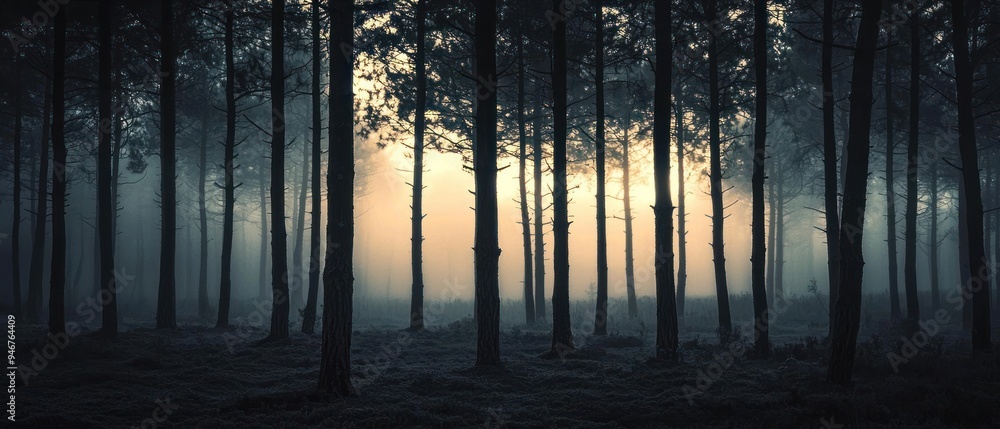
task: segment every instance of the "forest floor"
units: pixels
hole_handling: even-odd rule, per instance
[[[252,344],[266,334],[260,329],[241,327],[223,331],[188,324],[173,332],[133,326],[111,341],[94,336],[85,329],[62,346],[50,344],[42,326],[18,326],[18,362],[22,367],[16,399],[17,428],[243,428],[358,427],[609,428],[613,427],[730,428],[1000,428],[1000,372],[997,357],[971,357],[967,342],[946,326],[926,339],[912,336],[911,351],[901,337],[894,342],[876,334],[861,338],[853,388],[835,387],[825,382],[827,352],[818,338],[777,330],[773,357],[762,361],[746,358],[747,338],[738,338],[725,349],[710,332],[682,334],[682,362],[671,364],[651,362],[653,334],[642,330],[599,337],[576,333],[578,352],[563,359],[542,359],[550,344],[547,328],[505,328],[501,340],[503,368],[475,371],[475,329],[468,318],[413,334],[386,326],[358,327],[352,342],[357,396],[327,401],[307,400],[319,375],[320,337],[294,331],[290,339],[266,345]]]

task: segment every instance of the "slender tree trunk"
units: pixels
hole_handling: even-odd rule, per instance
[[[852,375],[860,317],[864,260],[862,241],[867,192],[873,91],[872,86],[874,67],[874,57],[882,8],[880,2],[862,2],[861,20],[856,43],[851,82],[852,86],[850,98],[850,131],[848,137],[848,157],[846,161],[845,187],[839,245],[840,254],[839,295],[833,315],[833,326],[830,361],[827,376],[829,381],[838,384],[850,384]]]
[[[413,196],[411,222],[412,222],[411,251],[412,284],[411,289],[410,330],[424,330],[423,305],[423,295],[422,244],[423,240],[422,229],[422,221],[424,217],[422,206],[423,177],[424,133],[426,125],[425,121],[427,84],[425,42],[427,5],[425,0],[418,0],[416,6],[416,24],[417,28],[415,64],[416,96],[416,105],[414,127],[414,145]]]
[[[287,253],[287,236],[285,224],[285,183],[284,179],[285,167],[285,77],[284,42],[285,0],[274,0],[272,3],[271,18],[272,44],[271,49],[271,84],[272,130],[270,171],[271,175],[270,195],[272,204],[271,212],[272,262],[272,308],[270,332],[266,340],[277,340],[287,338],[289,331],[289,283]]]
[[[966,287],[971,291],[973,297],[972,344],[975,351],[989,354],[991,349],[989,298],[991,270],[985,258],[984,220],[973,106],[973,71],[969,56],[968,25],[964,2],[956,1],[951,4],[955,70],[958,110],[959,149],[962,162],[962,178],[966,189],[967,205],[967,227],[970,282]]]
[[[959,180],[958,223],[957,221],[959,252],[959,277],[961,284],[964,287],[969,284],[971,278],[969,248],[969,234],[967,225],[968,219],[968,203],[964,181]],[[962,327],[967,331],[971,331],[972,327],[972,308],[971,295],[966,294],[962,294]]]
[[[569,300],[569,279],[568,210],[566,160],[567,120],[567,74],[566,23],[564,17],[555,21],[552,34],[553,42],[552,84],[553,90],[553,197],[554,267],[555,271],[552,300],[553,322],[551,352],[561,356],[574,349],[571,328]],[[553,10],[559,11],[563,0],[552,0]]]
[[[304,139],[302,153],[303,157],[302,172],[302,177],[300,183],[298,198],[298,210],[296,214],[297,219],[295,227],[295,239],[292,252],[292,272],[290,276],[293,288],[290,292],[291,297],[293,297],[297,308],[305,305],[306,297],[306,289],[304,285],[305,280],[304,275],[303,253],[305,238],[305,219],[306,207],[308,200],[308,195],[310,179],[309,168],[310,170],[309,159],[311,147]]]
[[[833,328],[833,317],[839,297],[839,285],[840,259],[839,248],[840,222],[838,198],[838,188],[837,143],[835,133],[835,103],[832,73],[832,53],[834,40],[833,25],[833,8],[834,0],[825,0],[823,16],[823,38],[821,71],[823,91],[824,180],[824,204],[828,267],[828,281],[830,298],[829,307],[829,334],[832,338]]]
[[[320,222],[322,209],[321,158],[322,120],[321,99],[322,101],[321,66],[322,61],[321,41],[320,0],[312,0],[311,7],[312,55],[313,59],[312,80],[312,162],[311,176],[312,192],[310,223],[309,286],[303,320],[303,332],[309,334],[314,333],[316,317],[320,269],[321,240],[320,236],[321,228]]]
[[[633,218],[631,204],[631,198],[630,145],[631,109],[626,112],[625,124],[623,128],[622,153],[622,161],[623,177],[622,181],[623,191],[623,200],[625,231],[625,263],[626,287],[629,319],[638,319],[638,311],[635,284],[633,229]]]
[[[11,240],[12,251],[11,256],[12,272],[12,304],[11,313],[16,319],[21,317],[22,300],[21,295],[20,242],[21,204],[21,196],[22,186],[21,182],[22,144],[22,99],[21,64],[19,59],[15,59],[14,104],[14,139],[13,143],[14,157],[13,168],[14,172],[13,195],[13,208]]]
[[[919,139],[920,95],[919,88],[920,50],[919,43],[920,11],[915,2],[910,23],[910,48],[911,52],[910,71],[909,127],[909,138],[907,148],[907,172],[906,176],[907,190],[907,198],[905,226],[906,230],[905,237],[904,276],[907,307],[907,318],[911,322],[918,322],[920,315],[917,288],[916,250],[917,244],[918,176],[918,155]]]
[[[499,333],[500,305],[498,282],[498,267],[500,252],[498,241],[497,194],[497,94],[495,85],[496,79],[496,44],[497,0],[477,0],[475,4],[475,45],[477,78],[476,139],[474,162],[476,188],[475,197],[476,216],[475,257],[477,332],[477,366],[500,365]]]
[[[939,199],[937,161],[929,163],[930,175],[930,182],[929,187],[930,191],[929,210],[930,222],[928,244],[929,248],[928,250],[930,278],[931,298],[931,308],[934,312],[940,308],[939,265],[938,238],[938,209]]]
[[[42,305],[42,290],[44,263],[45,259],[46,229],[48,206],[48,199],[49,143],[51,132],[52,100],[53,82],[47,81],[44,85],[44,92],[41,147],[39,159],[38,179],[36,185],[36,207],[32,245],[32,254],[29,269],[29,277],[27,302],[25,308],[25,317],[29,323],[41,323]]]
[[[160,90],[161,138],[161,216],[162,214],[158,301],[157,308],[157,329],[176,329],[176,287],[175,282],[176,260],[176,146],[176,53],[174,42],[173,13],[173,0],[162,0],[161,24],[162,78]]]
[[[710,114],[710,192],[712,204],[712,241],[714,269],[718,303],[720,328],[726,336],[732,332],[732,328],[725,261],[724,240],[724,210],[722,178],[720,125],[720,99],[718,55],[718,45],[716,33],[708,30],[709,43],[708,60],[709,58]],[[707,23],[713,23],[717,18],[717,0],[703,0]]]
[[[519,32],[517,36],[518,85],[517,104],[519,148],[519,191],[521,222],[523,243],[524,281],[524,292],[525,318],[526,324],[531,325],[535,323],[535,310],[533,286],[531,235],[531,223],[529,215],[529,203],[527,199],[526,169],[527,159],[527,144],[525,110],[525,89],[524,36]]]
[[[329,393],[344,396],[352,394],[350,356],[352,330],[353,292],[354,206],[354,155],[353,84],[354,0],[330,0],[328,9],[330,16],[330,82],[329,166],[327,172],[328,202],[326,263],[323,274],[324,294],[321,367],[319,377],[319,387]]]
[[[655,197],[654,214],[656,301],[657,308],[656,325],[656,346],[655,355],[656,359],[677,360],[678,338],[677,315],[674,278],[673,225],[672,213],[674,208],[671,200],[670,173],[670,129],[672,73],[672,17],[670,0],[658,0],[655,4],[655,51],[657,62],[654,87],[653,120],[654,181]]]
[[[767,124],[767,26],[768,16],[766,0],[756,0],[754,4],[754,66],[755,76],[754,161],[752,183],[753,200],[752,205],[752,292],[755,318],[754,323],[755,340],[754,349],[757,357],[767,357],[769,353],[768,324],[768,303],[766,289],[766,277],[765,194],[764,190]]]
[[[112,336],[116,335],[118,328],[117,295],[117,286],[115,274],[115,231],[114,224],[116,213],[115,183],[117,179],[112,170],[113,152],[117,150],[113,145],[112,138],[114,117],[112,110],[112,84],[113,64],[112,27],[113,1],[104,1],[99,4],[98,18],[99,58],[99,117],[98,184],[98,225],[100,249],[100,281],[98,289],[101,290],[102,314],[102,325],[101,332],[105,335]]]
[[[685,137],[684,111],[682,107],[679,91],[674,97],[675,101],[675,121],[677,141],[678,198],[677,211],[678,227],[677,231],[678,239],[677,280],[677,291],[676,295],[678,319],[684,321],[687,276],[686,223],[686,201],[685,178]]]
[[[225,9],[225,65],[226,81],[225,85],[226,101],[226,132],[224,152],[225,175],[224,182],[224,199],[223,234],[221,266],[220,294],[216,327],[225,328],[229,326],[229,317],[231,301],[232,279],[232,260],[234,225],[235,197],[235,148],[236,118],[234,40],[234,27],[235,13],[234,8],[230,7]],[[266,227],[262,227],[266,236]]]
[[[533,105],[533,113],[534,117],[532,126],[533,134],[532,150],[533,162],[533,181],[534,187],[533,191],[534,205],[534,256],[535,260],[534,269],[535,317],[536,321],[547,321],[545,294],[545,271],[544,211],[542,189],[543,178],[542,173],[543,152],[542,147],[542,89],[537,79],[534,88],[535,95]]]
[[[260,252],[258,284],[258,297],[266,300],[267,290],[266,284],[268,263],[268,245],[269,227],[267,217],[267,197],[268,177],[265,171],[266,162],[262,157],[259,166],[259,176],[260,184],[259,189],[261,234],[260,237]]]
[[[95,221],[93,225],[93,239],[91,242],[91,268],[92,286],[91,290],[94,296],[101,293],[102,283],[101,252],[101,235],[99,222],[101,217],[100,202],[94,207],[94,217]],[[100,199],[99,189],[97,189],[98,193],[97,198]]]
[[[67,247],[66,226],[66,198],[67,180],[66,173],[67,151],[65,135],[65,122],[66,100],[65,91],[66,73],[65,68],[67,55],[66,42],[67,25],[65,7],[57,12],[54,25],[53,82],[53,118],[52,127],[53,149],[53,169],[52,173],[53,187],[53,224],[49,308],[49,332],[54,335],[65,333],[65,315],[64,298],[66,278],[66,251]]]
[[[771,180],[766,183],[768,198],[768,239],[767,248],[773,251],[766,252],[767,262],[766,280],[769,308],[773,308],[775,296],[774,286],[775,282],[775,256],[777,228],[777,204],[775,196],[775,181]],[[770,165],[771,176],[776,176],[775,172],[774,161]]]
[[[773,291],[774,295],[773,300],[777,303],[784,303],[783,273],[785,240],[785,207],[786,199],[784,191],[784,183],[785,177],[783,172],[776,174],[775,180],[776,184],[775,200],[777,204],[775,218],[775,241],[774,245],[775,261],[775,271]]]
[[[597,219],[597,286],[596,309],[593,335],[606,335],[607,331],[608,303],[608,273],[607,250],[606,180],[605,164],[606,160],[605,125],[604,58],[604,29],[603,0],[596,0],[596,47],[595,51],[596,59],[595,83],[596,87],[596,137],[597,201],[596,205]]]
[[[893,95],[894,91],[892,71],[893,61],[893,49],[889,47],[886,51],[885,76],[886,136],[885,180],[886,184],[886,229],[888,283],[890,306],[890,315],[893,320],[899,320],[901,316],[898,287],[898,262],[896,225],[897,219],[896,210],[895,177],[895,163],[894,159],[896,142],[894,131],[896,106]],[[888,28],[886,44],[890,46],[893,44],[892,29]],[[885,7],[890,8],[889,2],[885,2]]]
[[[116,99],[112,108],[112,119],[114,122],[111,168],[111,206],[113,211],[112,220],[112,254],[117,256],[118,220],[118,208],[119,196],[118,192],[120,173],[120,160],[123,146],[122,141],[124,130],[124,93],[122,81],[124,73],[120,57],[114,57],[113,65],[115,72],[115,78],[114,87]]]
[[[208,320],[211,316],[207,285],[208,279],[208,226],[206,196],[207,156],[208,136],[208,110],[204,109],[202,118],[201,143],[199,153],[200,169],[198,194],[200,234],[199,268],[198,291],[199,317],[204,320]]]

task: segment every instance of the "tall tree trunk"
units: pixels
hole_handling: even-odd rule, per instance
[[[15,69],[14,84],[14,139],[13,143],[14,157],[13,168],[14,172],[13,195],[13,208],[11,241],[12,251],[11,255],[12,277],[12,304],[11,313],[15,318],[20,318],[22,305],[21,292],[20,245],[21,201],[21,194],[22,186],[21,182],[22,148],[22,99],[21,64],[18,57],[14,64]]]
[[[574,349],[571,328],[569,300],[569,256],[568,233],[569,226],[568,215],[566,142],[567,138],[567,63],[566,40],[566,17],[560,16],[554,22],[552,35],[553,41],[552,85],[553,89],[553,229],[554,243],[554,279],[552,299],[553,322],[551,352],[561,355]],[[553,10],[561,11],[563,0],[552,0]]]
[[[631,107],[626,113],[622,144],[622,163],[623,177],[622,182],[625,231],[625,264],[626,286],[629,319],[638,319],[638,311],[635,284],[633,229],[633,218],[631,204],[631,197],[630,144],[630,132],[632,111]]]
[[[776,188],[775,195],[776,208],[775,215],[775,241],[773,250],[775,255],[774,263],[775,271],[773,290],[774,295],[773,300],[777,303],[784,303],[783,273],[785,240],[785,207],[786,199],[784,191],[784,183],[785,177],[784,172],[780,172],[775,175]]]
[[[123,146],[122,141],[124,130],[124,92],[122,83],[124,72],[121,61],[121,54],[117,57],[113,57],[113,67],[115,74],[114,90],[116,98],[112,107],[112,118],[114,125],[111,161],[111,206],[113,211],[112,220],[112,254],[117,255],[118,221],[118,208],[119,196],[118,192],[120,172],[120,160]],[[112,43],[112,51],[114,51]]]
[[[957,89],[959,148],[962,164],[962,178],[966,189],[967,205],[967,227],[970,282],[966,287],[971,291],[973,298],[972,343],[974,350],[988,354],[991,348],[989,295],[990,289],[990,268],[985,258],[984,218],[977,150],[973,104],[973,71],[969,56],[968,27],[964,1],[955,1],[951,4],[956,85]]]
[[[969,230],[967,226],[968,218],[968,202],[966,194],[966,188],[963,180],[959,180],[958,216],[957,229],[958,227],[959,263],[959,275],[960,283],[964,288],[969,284],[971,277],[969,247]],[[972,327],[972,308],[971,295],[962,294],[962,327],[967,331],[971,331]]]
[[[321,227],[320,223],[322,207],[321,160],[322,118],[321,102],[322,98],[321,67],[322,58],[321,41],[320,0],[312,0],[311,7],[312,54],[313,60],[312,77],[312,164],[311,175],[312,193],[310,223],[310,243],[309,282],[306,306],[303,315],[303,332],[309,334],[314,333],[318,294],[320,267],[321,238],[320,237]]]
[[[354,151],[353,84],[354,0],[330,0],[328,10],[330,17],[330,57],[329,162],[327,179],[328,199],[326,264],[323,275],[324,293],[321,367],[319,377],[319,387],[329,393],[344,396],[352,394],[350,359],[353,302],[354,196]]]
[[[775,256],[777,228],[777,204],[775,194],[775,181],[771,180],[766,183],[768,198],[768,239],[767,248],[773,250],[766,253],[767,261],[766,280],[769,308],[772,308],[775,302],[774,283],[775,285]],[[776,170],[772,161],[769,169],[771,173],[769,176],[774,176]]]
[[[228,6],[225,10],[225,65],[226,81],[225,85],[226,107],[226,134],[224,152],[225,173],[224,184],[224,199],[223,234],[221,266],[220,294],[216,327],[221,328],[229,327],[229,317],[231,301],[232,279],[232,260],[235,200],[235,142],[236,124],[235,77],[234,44],[234,27],[235,13],[234,8]],[[262,229],[266,232],[266,228],[262,224]],[[263,204],[260,210],[264,211]]]
[[[207,158],[208,134],[208,110],[204,109],[202,116],[201,144],[199,151],[199,157],[200,167],[198,195],[200,234],[198,293],[199,317],[204,320],[208,320],[211,316],[207,285],[208,279],[208,226],[206,196]]]
[[[890,315],[893,320],[901,319],[901,311],[898,288],[898,261],[896,224],[897,220],[896,209],[895,178],[895,163],[894,159],[896,142],[894,131],[896,106],[893,95],[894,91],[892,71],[893,61],[891,44],[893,44],[893,31],[890,26],[886,32],[887,41],[885,71],[885,76],[886,136],[885,179],[886,185],[886,230],[888,281],[890,308]],[[885,7],[890,9],[890,2],[885,2]]]
[[[295,236],[292,253],[291,283],[290,298],[294,298],[294,302],[297,308],[304,306],[306,300],[304,282],[303,252],[305,237],[305,217],[309,186],[309,159],[311,146],[304,139],[302,150],[303,159],[302,170],[302,177],[300,183],[298,197],[298,210],[296,211]]]
[[[161,244],[157,314],[157,329],[176,329],[176,287],[175,282],[176,260],[176,129],[176,52],[174,42],[173,13],[173,0],[162,0],[161,24],[162,78],[160,90],[161,164]]]
[[[425,43],[427,4],[427,0],[418,0],[416,6],[416,24],[417,28],[415,61],[416,101],[414,128],[414,146],[413,195],[411,220],[412,224],[411,249],[411,268],[412,275],[410,321],[410,330],[420,330],[424,329],[423,306],[423,295],[422,244],[423,240],[422,229],[422,222],[424,215],[422,208],[423,173],[424,140],[427,84]]]
[[[91,242],[91,261],[92,293],[96,296],[101,293],[102,283],[101,254],[101,236],[99,223],[101,216],[100,204],[98,200],[98,204],[94,208],[94,217],[95,221],[93,224],[93,239]],[[99,189],[97,198],[99,199]]]
[[[113,151],[117,151],[117,147],[113,147],[112,137],[113,129],[112,95],[114,91],[112,85],[113,64],[112,27],[113,1],[102,1],[99,5],[98,17],[99,59],[99,117],[98,184],[98,225],[100,249],[100,281],[98,289],[101,290],[102,314],[102,326],[101,331],[104,335],[115,336],[118,330],[117,289],[115,273],[115,230],[114,226],[116,214],[115,183],[117,179],[112,169]]]
[[[677,141],[676,140],[677,158],[678,182],[677,226],[678,244],[676,305],[679,321],[684,321],[687,276],[686,223],[686,217],[685,162],[685,135],[686,127],[684,123],[684,112],[682,106],[679,92],[674,96],[675,102],[675,121]]]
[[[755,76],[754,161],[752,183],[753,202],[752,200],[752,290],[755,321],[754,319],[755,338],[754,349],[757,357],[767,357],[769,353],[768,324],[768,306],[765,280],[766,269],[765,200],[764,192],[767,124],[767,26],[768,16],[766,0],[756,0],[754,4],[754,66]]]
[[[929,262],[931,297],[931,308],[934,312],[940,308],[939,267],[938,234],[938,210],[939,198],[937,162],[929,162],[930,176],[930,182],[929,186],[930,190],[929,211],[930,222],[928,243],[929,247],[928,252]]]
[[[716,33],[708,30],[709,41],[708,56],[709,60],[710,112],[710,192],[712,204],[712,241],[714,270],[718,303],[719,319],[719,327],[726,336],[732,332],[732,328],[725,261],[724,241],[724,209],[722,181],[720,123],[720,99],[718,53],[718,43]],[[706,17],[706,22],[713,23],[717,20],[717,0],[703,0]]]
[[[846,163],[845,187],[839,245],[840,249],[839,297],[835,305],[831,349],[831,358],[828,369],[828,381],[839,384],[847,384],[851,382],[859,325],[864,261],[863,256],[863,232],[868,180],[870,133],[873,94],[872,87],[875,47],[878,35],[878,24],[882,11],[881,2],[874,1],[863,3],[855,51],[850,100],[850,131],[848,137],[848,156]]]
[[[518,70],[517,103],[519,150],[519,191],[521,222],[523,243],[524,281],[524,292],[525,318],[526,324],[531,325],[535,323],[535,308],[533,290],[532,256],[531,241],[531,226],[529,214],[529,203],[527,199],[526,169],[527,159],[527,143],[525,113],[525,87],[524,36],[519,32],[517,36],[517,60]]]
[[[65,92],[66,72],[65,68],[67,55],[66,42],[67,25],[65,7],[57,12],[54,25],[53,106],[52,136],[53,140],[53,169],[52,173],[53,189],[53,224],[49,308],[49,333],[54,334],[65,333],[65,315],[64,298],[66,278],[66,202],[67,176],[66,172],[67,152],[65,133],[65,122],[66,100]]]
[[[543,157],[542,142],[542,92],[541,85],[537,79],[534,84],[535,93],[532,112],[534,116],[532,128],[533,132],[532,150],[533,164],[534,232],[534,255],[535,261],[534,268],[535,318],[539,321],[547,321],[545,294],[545,260],[544,221],[543,190],[542,161]]]
[[[671,200],[670,177],[670,135],[672,71],[672,17],[670,0],[658,0],[655,4],[655,52],[657,64],[654,83],[653,124],[654,179],[655,199],[654,211],[656,303],[657,307],[656,326],[656,346],[655,355],[656,359],[677,360],[678,338],[677,315],[674,278],[673,225],[672,213],[674,208]]]
[[[272,263],[272,310],[270,328],[267,340],[287,339],[289,331],[289,294],[287,250],[287,236],[285,222],[285,179],[285,106],[284,102],[285,90],[284,34],[285,0],[274,0],[272,4],[271,17],[271,54],[271,87],[272,129],[270,174],[271,178],[270,194],[272,205],[271,211]]]
[[[43,87],[44,92],[41,145],[39,160],[38,179],[36,185],[36,208],[34,222],[31,259],[29,269],[29,277],[27,302],[25,308],[25,317],[29,323],[41,323],[42,305],[42,290],[46,237],[46,227],[48,207],[48,199],[49,143],[51,132],[52,93],[54,86],[54,82],[46,81]]]
[[[596,59],[595,83],[596,87],[596,139],[597,201],[596,205],[597,219],[597,284],[596,309],[593,335],[607,335],[608,302],[607,222],[606,208],[605,173],[606,152],[605,143],[605,105],[604,82],[604,25],[603,0],[596,0],[596,47],[595,51]],[[669,122],[669,112],[667,116]]]
[[[916,249],[917,245],[918,175],[918,154],[919,138],[920,94],[919,89],[920,49],[919,45],[920,9],[915,2],[910,23],[910,82],[909,115],[909,138],[907,148],[907,172],[906,176],[907,190],[907,201],[905,219],[904,277],[907,306],[907,318],[911,323],[919,320],[919,305],[917,289]]]
[[[823,91],[824,183],[824,205],[828,268],[828,280],[830,300],[829,305],[829,315],[830,319],[828,335],[833,336],[833,316],[839,296],[839,274],[840,259],[839,250],[840,220],[838,202],[838,188],[837,143],[835,133],[835,103],[832,73],[832,53],[834,41],[833,24],[833,9],[834,0],[825,0],[823,16],[823,38],[821,71]]]
[[[258,295],[259,299],[266,299],[267,291],[266,285],[268,262],[268,245],[269,227],[267,217],[267,197],[268,177],[265,171],[266,162],[262,156],[259,166],[259,176],[260,184],[259,188],[260,218],[261,231],[260,240],[260,251],[258,285]]]
[[[477,323],[477,366],[500,365],[499,332],[499,310],[498,267],[500,251],[498,243],[497,186],[497,129],[496,44],[497,0],[477,0],[475,4],[475,56],[477,76],[477,94],[474,163],[476,191],[475,196],[475,284]]]

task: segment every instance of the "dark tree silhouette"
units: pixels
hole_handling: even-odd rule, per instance
[[[42,304],[42,286],[45,255],[47,214],[48,210],[49,154],[49,148],[51,132],[52,102],[52,93],[54,89],[54,82],[47,80],[43,86],[44,95],[43,106],[42,126],[39,158],[38,179],[35,184],[36,190],[36,208],[33,225],[32,252],[29,269],[29,275],[27,299],[25,307],[25,317],[28,322],[35,323],[41,322]]]
[[[574,349],[571,329],[569,295],[569,248],[568,239],[569,229],[568,212],[566,143],[567,137],[567,68],[565,0],[552,0],[553,10],[557,15],[553,19],[552,42],[553,133],[553,194],[554,280],[552,298],[552,330],[551,353],[561,356]]]
[[[533,182],[534,238],[534,254],[535,262],[534,267],[535,319],[541,321],[547,320],[545,286],[545,268],[544,211],[542,189],[543,178],[542,173],[543,154],[542,143],[542,94],[540,80],[536,79],[534,91],[532,133]]]
[[[209,113],[208,109],[202,109],[201,118],[201,141],[199,147],[198,201],[199,249],[198,301],[198,313],[201,320],[209,320],[211,311],[208,294],[208,252],[209,232],[206,193],[206,184],[208,171],[207,156],[209,129]]]
[[[670,137],[672,69],[672,17],[670,0],[657,0],[655,4],[655,51],[656,59],[653,113],[653,151],[655,200],[654,211],[656,306],[656,348],[655,355],[656,359],[677,360],[678,336],[677,315],[674,278],[673,227],[673,205],[671,200],[670,177]]]
[[[719,32],[716,28],[712,27],[707,29],[708,35],[708,75],[710,90],[709,98],[710,132],[710,192],[712,204],[712,242],[715,279],[718,303],[720,328],[726,338],[732,331],[732,327],[725,260],[724,219],[725,219],[723,197],[721,155],[720,116],[721,110],[720,103],[718,41]],[[705,22],[710,26],[716,25],[718,19],[717,0],[702,0]]]
[[[829,335],[832,335],[833,325],[833,317],[836,302],[839,298],[839,285],[840,261],[839,248],[840,222],[838,196],[838,184],[837,147],[834,116],[835,110],[835,101],[832,68],[833,70],[832,56],[834,41],[833,22],[834,0],[825,0],[823,14],[823,40],[821,56],[821,76],[823,92],[823,170],[825,229],[830,299],[830,322]]]
[[[929,211],[928,216],[930,220],[928,243],[928,250],[931,297],[931,310],[936,312],[940,307],[939,262],[938,222],[939,196],[940,194],[937,162],[930,162],[929,169],[930,182],[928,186],[930,191],[929,200]]]
[[[285,10],[285,0],[273,0],[271,10],[271,85],[270,89],[272,130],[271,135],[271,163],[270,167],[271,177],[270,194],[272,205],[271,209],[272,269],[272,310],[269,334],[265,340],[275,340],[287,338],[289,330],[289,283],[287,253],[287,237],[284,206],[285,184],[284,176],[285,164],[285,105],[284,101],[285,89],[284,34]]]
[[[962,182],[965,188],[966,206],[965,214],[966,220],[965,224],[968,240],[969,282],[962,285],[972,293],[972,341],[973,349],[979,352],[987,353],[991,351],[989,294],[990,290],[990,270],[985,255],[985,247],[983,206],[975,130],[975,120],[973,106],[973,72],[969,54],[968,25],[964,2],[955,0],[951,5],[955,74],[957,90],[958,116],[958,143],[962,166]]]
[[[754,311],[754,326],[755,338],[754,349],[756,357],[765,357],[769,355],[768,322],[768,304],[765,280],[766,256],[765,215],[765,197],[764,193],[767,123],[767,26],[768,16],[766,0],[754,0],[754,56],[755,90],[754,147],[752,187],[752,291]]]
[[[679,321],[684,321],[684,308],[687,279],[686,211],[685,166],[685,140],[686,128],[684,122],[684,111],[679,90],[674,94],[675,102],[674,110],[675,116],[676,152],[678,179],[677,228],[678,241],[677,266],[677,280],[676,299],[677,313]],[[630,315],[631,307],[635,305],[634,300],[634,279],[632,279],[632,293],[630,297]]]
[[[344,396],[352,394],[351,375],[351,345],[353,300],[354,196],[354,134],[353,101],[354,0],[330,0],[328,6],[330,18],[330,34],[329,45],[330,61],[329,160],[327,178],[328,200],[326,265],[323,272],[324,294],[321,366],[319,376],[319,388],[333,394]]]
[[[518,167],[520,210],[523,244],[524,280],[524,299],[526,324],[535,324],[535,309],[533,285],[531,236],[531,223],[529,215],[529,203],[527,199],[526,169],[527,159],[527,144],[525,110],[525,85],[524,36],[518,27],[517,40],[517,113],[519,152]]]
[[[884,99],[886,111],[886,124],[885,128],[886,136],[885,176],[886,188],[886,228],[888,284],[890,303],[890,317],[894,320],[901,319],[901,313],[898,289],[898,271],[896,195],[895,166],[895,159],[896,140],[894,130],[897,109],[894,99],[893,67],[894,62],[893,54],[896,50],[892,48],[894,31],[891,26],[886,28],[885,72]],[[891,2],[884,2],[887,10],[891,7]]]
[[[849,384],[852,376],[859,325],[864,260],[862,243],[868,179],[870,132],[873,93],[872,88],[875,49],[878,33],[878,24],[882,10],[881,1],[862,2],[861,20],[855,47],[850,100],[850,126],[847,144],[847,154],[842,217],[843,221],[840,233],[839,251],[840,257],[839,294],[833,315],[833,326],[830,363],[827,376],[829,381],[839,384]]]
[[[427,0],[417,0],[416,7],[416,42],[415,65],[416,101],[415,110],[413,156],[414,163],[413,176],[413,193],[411,223],[412,221],[411,252],[412,284],[411,291],[410,330],[420,330],[424,329],[423,304],[423,275],[422,264],[423,246],[422,221],[424,216],[422,204],[423,198],[423,177],[424,133],[426,125],[427,91],[426,48],[426,28]]]
[[[66,62],[67,56],[66,39],[67,25],[66,8],[61,8],[55,15],[54,26],[53,75],[53,110],[52,133],[53,154],[52,185],[53,210],[52,223],[53,227],[49,303],[49,320],[48,327],[51,334],[65,333],[65,315],[64,296],[66,280],[66,258],[67,244],[66,227],[67,153],[65,128],[66,100]]]
[[[594,335],[607,335],[608,297],[607,227],[606,198],[605,187],[606,183],[605,160],[606,156],[605,143],[605,111],[604,74],[605,63],[604,56],[605,42],[603,0],[596,0],[595,42],[595,76],[596,110],[596,133],[595,137],[596,147],[597,199],[596,207],[597,217],[597,274],[596,307],[594,330]],[[669,123],[669,113],[666,119]]]
[[[257,167],[259,183],[258,189],[259,189],[260,224],[261,230],[260,235],[260,239],[258,287],[258,298],[262,300],[267,298],[267,276],[266,274],[268,266],[268,248],[269,224],[267,216],[267,198],[268,176],[265,168],[267,164],[266,160],[262,155]]]
[[[918,321],[920,316],[917,286],[917,239],[918,181],[918,160],[920,105],[920,15],[921,11],[918,3],[914,2],[910,22],[910,61],[909,136],[907,148],[907,167],[906,174],[907,198],[905,219],[904,268],[904,276],[907,307],[907,319],[912,323]]]
[[[236,111],[234,41],[235,9],[232,4],[227,4],[225,10],[224,35],[225,63],[226,131],[224,152],[224,190],[223,239],[222,246],[220,292],[217,321],[216,326],[220,328],[228,327],[231,301],[232,283],[232,261],[236,183],[235,183]]]
[[[477,83],[475,113],[476,118],[474,156],[475,186],[475,286],[477,337],[477,366],[500,365],[499,332],[500,328],[498,274],[500,251],[498,241],[497,194],[497,103],[496,46],[497,0],[477,0],[475,4],[475,66]]]
[[[313,333],[315,328],[320,270],[321,236],[322,190],[321,175],[322,112],[321,107],[322,95],[321,74],[322,70],[321,27],[320,0],[311,0],[312,71],[312,92],[311,96],[312,108],[312,166],[311,171],[312,193],[312,211],[310,217],[310,244],[309,281],[306,304],[303,314],[303,332],[309,334]]]
[[[176,69],[177,55],[174,37],[174,0],[161,0],[161,12],[160,37],[161,51],[160,116],[160,130],[161,146],[160,150],[161,168],[161,242],[157,315],[157,329],[176,329],[176,287],[175,282],[176,260],[176,210],[177,206],[176,173]]]
[[[20,251],[21,251],[20,239],[21,209],[21,192],[23,186],[21,182],[22,138],[22,121],[23,121],[21,60],[19,53],[14,60],[14,122],[13,149],[14,154],[13,171],[13,212],[11,224],[11,246],[12,306],[11,313],[15,318],[20,318],[22,314]]]
[[[112,136],[113,128],[112,97],[113,93],[112,82],[113,67],[112,60],[112,14],[115,1],[101,1],[99,5],[98,15],[99,61],[99,132],[98,167],[98,227],[100,247],[100,284],[98,289],[102,291],[102,333],[111,336],[116,335],[118,328],[117,295],[115,272],[115,254],[114,219],[116,212],[114,193],[112,182],[117,180],[112,171]]]

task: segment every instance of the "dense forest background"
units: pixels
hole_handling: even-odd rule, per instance
[[[761,361],[751,372],[812,362],[796,371],[840,385],[871,382],[929,354],[940,360],[922,365],[914,385],[972,358],[969,380],[996,373],[994,353],[1000,300],[996,271],[1000,246],[1000,3],[985,1],[770,1],[474,0],[158,0],[7,1],[0,13],[0,95],[0,272],[0,306],[18,322],[20,385],[60,359],[72,386],[90,392],[84,365],[106,346],[120,347],[113,358],[135,363],[136,350],[156,351],[136,365],[147,370],[171,369],[164,346],[189,342],[210,368],[215,351],[265,354],[253,363],[233,360],[232,375],[302,357],[298,382],[260,387],[221,414],[273,406],[275,393],[318,385],[323,395],[350,396],[388,380],[419,380],[427,374],[396,361],[424,353],[447,361],[444,367],[504,367],[516,373],[525,361],[598,361],[575,375],[585,379],[623,361],[679,362],[696,367],[740,346],[733,359]],[[1000,421],[994,409],[956,418],[909,403],[946,425]],[[31,358],[65,336],[73,357],[44,357],[42,369]],[[778,426],[813,425],[815,406],[805,404],[806,416],[764,421]],[[698,374],[684,380],[698,389],[674,394],[685,403],[709,390]],[[491,407],[486,424],[519,426],[530,412],[510,420]],[[403,417],[399,424],[467,425],[420,416]],[[855,423],[901,420],[852,410]],[[395,347],[384,369],[376,363],[386,340]],[[676,380],[675,367],[656,367],[652,376]],[[966,394],[988,404],[990,398],[973,382]],[[34,421],[39,427],[74,418],[67,414]]]

